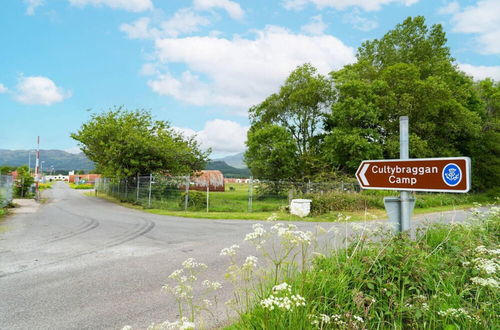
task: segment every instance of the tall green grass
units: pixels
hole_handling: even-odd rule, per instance
[[[333,250],[327,255],[315,258],[309,270],[282,279],[293,288],[292,292],[305,298],[306,305],[288,310],[276,308],[271,310],[261,303],[273,293],[269,290],[254,291],[254,306],[248,311],[241,314],[237,322],[226,329],[450,329],[498,329],[500,325],[500,259],[500,211],[495,207],[486,219],[474,219],[470,224],[438,225],[419,230],[415,238],[404,235],[394,236],[374,243],[363,239],[351,243],[347,249]]]

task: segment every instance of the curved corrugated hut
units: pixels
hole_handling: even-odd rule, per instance
[[[224,177],[221,171],[215,170],[204,170],[199,172],[192,176],[191,177],[192,186],[189,188],[193,190],[206,191],[208,185],[209,191],[224,192],[225,190]]]

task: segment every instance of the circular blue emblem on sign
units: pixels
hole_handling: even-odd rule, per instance
[[[444,168],[442,174],[443,179],[445,183],[449,186],[455,186],[459,184],[461,182],[462,176],[461,170],[459,166],[453,163],[448,163]]]

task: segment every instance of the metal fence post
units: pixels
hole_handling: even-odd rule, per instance
[[[150,174],[149,187],[149,192],[148,203],[148,207],[151,207],[151,200],[152,184],[153,176],[154,175]]]
[[[248,209],[248,212],[252,212],[253,196],[253,176],[250,176],[249,183],[248,191],[249,191]]]
[[[128,178],[126,178],[125,181],[125,200],[128,200]]]
[[[188,205],[189,193],[190,179],[190,175],[186,176],[186,180],[185,195],[184,206],[184,210],[187,211]]]
[[[209,210],[209,183],[207,184],[206,197],[206,211],[208,214]]]
[[[138,173],[137,176],[137,183],[136,200],[138,203],[139,199],[139,195],[140,183],[140,178]]]

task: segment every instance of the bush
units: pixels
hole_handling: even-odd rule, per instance
[[[191,190],[188,194],[188,209],[195,210],[200,210],[207,207],[206,199],[206,194],[198,191],[195,191]],[[184,209],[185,203],[185,198],[186,194],[185,192],[181,194],[181,197],[179,202],[179,206]]]
[[[375,196],[353,193],[329,192],[328,193],[318,194],[307,194],[303,197],[312,200],[311,207],[311,213],[318,215],[334,211],[350,211],[363,210],[367,208],[383,208],[383,198],[379,196]]]

